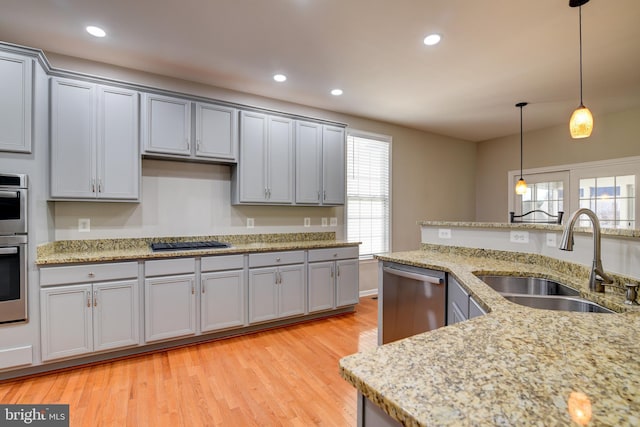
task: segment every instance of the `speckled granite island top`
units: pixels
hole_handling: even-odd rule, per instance
[[[73,263],[100,262],[170,258],[179,257],[220,255],[264,252],[358,246],[358,242],[350,242],[335,240],[335,232],[324,233],[296,233],[208,236],[173,237],[87,240],[74,240],[58,241],[41,245],[37,249],[36,265],[49,265]],[[213,240],[230,243],[232,247],[226,248],[153,252],[150,247],[151,243],[162,242],[208,241]]]
[[[633,310],[620,314],[579,313],[532,309],[509,302],[477,278],[473,273],[530,274],[561,280],[582,289],[588,273],[576,268],[572,271],[549,263],[531,262],[531,256],[509,259],[495,259],[491,251],[459,254],[450,249],[444,252],[431,249],[385,255],[378,259],[448,271],[490,312],[483,316],[381,346],[374,350],[345,357],[340,362],[340,372],[343,378],[392,417],[409,426],[528,426],[584,425],[572,420],[569,409],[576,415],[575,404],[590,406],[592,413],[589,425],[640,426],[640,312]],[[608,292],[600,298],[609,306],[623,310],[622,295]]]

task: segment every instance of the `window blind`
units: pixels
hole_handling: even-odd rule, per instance
[[[370,138],[356,134],[348,134],[347,139],[347,237],[349,241],[361,241],[360,252],[360,258],[369,258],[374,254],[388,252],[390,245],[390,172],[389,168],[390,140],[382,140]]]

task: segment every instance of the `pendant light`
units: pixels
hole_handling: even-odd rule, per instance
[[[520,102],[514,105],[520,109],[520,178],[517,183],[515,187],[515,191],[517,195],[522,195],[526,194],[527,190],[527,186],[526,182],[523,178],[522,170],[523,164],[523,126],[522,111],[523,107],[527,105],[527,102]]]
[[[569,125],[572,138],[576,139],[589,137],[591,135],[593,128],[593,117],[591,112],[583,103],[582,63],[582,29],[581,6],[587,3],[590,0],[569,0],[569,7],[578,7],[579,11],[579,34],[580,56],[580,105],[572,114]]]

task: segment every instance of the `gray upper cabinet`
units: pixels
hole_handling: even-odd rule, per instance
[[[237,159],[238,138],[237,133],[237,112],[235,108],[208,103],[194,102],[186,99],[146,93],[143,97],[142,108],[142,153],[147,156],[174,159],[181,159],[227,163],[235,163]]]
[[[21,152],[30,153],[31,149],[33,74],[33,62],[31,58],[0,51],[0,151]]]
[[[51,86],[51,199],[72,199],[137,201],[139,197],[140,165],[138,135],[138,93],[134,91],[68,79],[52,78]]]
[[[234,203],[259,204],[293,204],[293,196],[294,183],[293,120],[288,118],[268,115],[260,113],[242,111],[240,121],[240,156],[238,168],[234,173],[232,186]]]
[[[311,122],[296,121],[296,204],[325,205],[343,205],[345,197],[345,135],[344,128],[319,124]]]

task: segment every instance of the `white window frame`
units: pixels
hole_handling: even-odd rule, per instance
[[[392,248],[393,244],[392,235],[393,195],[392,192],[393,187],[392,182],[393,173],[392,168],[392,160],[393,146],[392,137],[388,135],[374,133],[351,128],[347,128],[346,137],[346,141],[350,136],[378,140],[389,144],[388,172],[389,174],[389,212],[388,235],[388,251],[393,252]],[[348,195],[346,189],[345,191],[345,205],[344,212],[345,236],[349,236],[348,229]],[[361,255],[359,260],[364,260],[373,259],[373,255]],[[345,174],[346,178],[345,183],[345,189],[347,188],[347,182],[348,178],[347,173],[347,168],[345,165]],[[347,148],[349,143],[345,143],[345,151]],[[348,157],[345,153],[345,159]]]
[[[579,194],[575,189],[579,188],[579,180],[583,178],[630,175],[636,175],[636,196],[635,200],[636,224],[640,223],[640,176],[640,155],[622,158],[587,162],[538,168],[525,169],[522,173],[526,182],[536,182],[553,181],[562,174],[568,172],[568,184],[566,180],[563,188],[564,198],[563,204],[566,218],[579,208]],[[507,181],[508,185],[508,209],[521,215],[521,197],[515,194],[515,184],[520,176],[520,170],[508,171]],[[509,213],[506,212],[507,223],[509,220]]]

